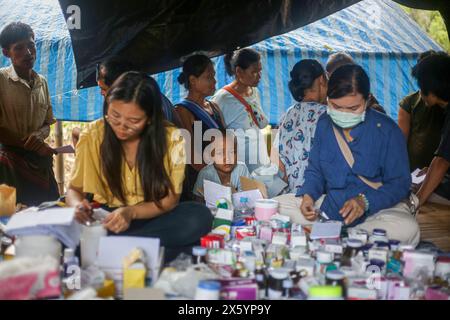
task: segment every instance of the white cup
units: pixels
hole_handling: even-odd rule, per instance
[[[100,238],[106,236],[107,232],[102,224],[93,224],[89,226],[82,226],[81,236],[80,240],[81,260],[81,264],[82,268],[86,268],[90,266],[95,264],[98,254],[98,250],[99,246]]]
[[[278,212],[279,203],[277,200],[271,199],[260,199],[255,202],[255,216],[257,220],[261,221],[265,221],[270,220],[270,218]]]

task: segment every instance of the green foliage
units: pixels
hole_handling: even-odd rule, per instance
[[[441,15],[438,11],[431,11],[415,9],[402,6],[405,12],[434,40],[445,50],[450,53],[450,44],[446,26],[443,19]]]

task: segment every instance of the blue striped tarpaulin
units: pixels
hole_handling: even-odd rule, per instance
[[[443,50],[418,27],[397,4],[389,0],[365,0],[309,25],[280,36],[273,37],[252,46],[262,54],[262,78],[259,85],[263,107],[272,124],[276,123],[282,114],[294,103],[288,89],[289,73],[294,64],[301,59],[310,58],[317,59],[324,64],[331,53],[338,51],[345,51],[352,55],[357,63],[361,64],[369,74],[374,95],[385,108],[390,116],[396,119],[398,104],[403,97],[416,89],[416,85],[410,74],[410,70],[420,53],[427,50]],[[76,69],[68,31],[57,0],[49,0],[42,2],[35,0],[0,0],[0,29],[10,22],[19,20],[30,24],[36,32],[37,46],[37,61],[35,67],[36,71],[44,75],[48,80],[55,115],[59,120],[88,121],[99,118],[102,113],[102,99],[98,88],[76,90]],[[177,79],[180,68],[154,75],[162,90],[173,103],[179,101],[186,93],[183,87],[178,84]],[[218,89],[230,82],[231,78],[226,74],[222,56],[214,59],[217,73]],[[10,62],[4,57],[0,57],[0,66],[6,66]]]

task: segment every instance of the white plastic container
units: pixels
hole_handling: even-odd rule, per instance
[[[15,242],[15,257],[32,257],[49,256],[54,257],[58,261],[60,261],[62,250],[62,246],[60,242],[55,238],[51,236],[45,235],[32,235],[28,236],[19,236]]]
[[[274,215],[278,212],[279,202],[275,200],[271,199],[260,199],[255,202],[255,216],[257,220],[262,221],[266,221],[268,220]]]
[[[220,283],[218,281],[208,280],[201,280],[198,284],[195,294],[195,300],[219,300],[220,289],[221,287]]]
[[[81,236],[80,240],[81,258],[81,265],[83,269],[95,264],[98,254],[98,250],[100,238],[106,236],[107,232],[102,224],[93,224],[89,226],[82,226]]]

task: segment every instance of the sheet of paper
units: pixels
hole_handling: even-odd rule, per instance
[[[73,221],[75,212],[73,208],[53,208],[45,210],[37,211],[37,207],[32,207],[14,214],[8,222],[6,226],[6,231],[8,232],[12,230],[18,229],[38,226],[45,225],[62,225],[69,226]]]
[[[100,238],[97,265],[102,269],[115,269],[121,270],[122,266],[123,258],[127,256],[134,248],[140,248],[145,252],[147,265],[149,267],[152,274],[152,282],[157,278],[160,266],[160,240],[157,238],[137,237],[109,236]]]
[[[255,202],[260,199],[264,198],[261,193],[260,190],[256,189],[257,190],[252,190],[234,193],[232,196],[233,200],[233,204],[236,208],[240,203],[240,197],[244,197],[248,198],[248,205],[252,208],[256,207],[255,206]]]
[[[12,216],[5,228],[7,234],[16,236],[37,235],[52,235],[67,246],[74,249],[79,244],[81,228],[79,224],[74,219],[74,208],[55,208],[38,211],[36,207],[33,207],[17,213]]]
[[[342,223],[338,221],[331,221],[329,222],[316,222],[313,224],[311,233],[310,237],[312,240],[319,239],[339,238],[341,233]]]
[[[268,194],[266,186],[260,181],[259,181],[242,176],[243,177],[240,177],[241,186],[242,190],[246,191],[255,190],[259,190],[264,198],[268,198]]]
[[[215,207],[216,207],[216,203],[219,199],[224,198],[228,200],[231,204],[232,198],[232,191],[230,187],[223,186],[217,183],[208,180],[204,180],[204,196],[206,204],[206,206],[210,208]]]
[[[72,145],[65,145],[60,147],[54,148],[55,152],[59,154],[68,153],[75,153],[75,151]]]
[[[415,169],[417,170],[413,171],[411,175],[413,185],[414,184],[421,184],[424,180],[426,176],[426,174],[422,175],[423,176],[418,177],[418,175],[421,171],[421,169]]]

